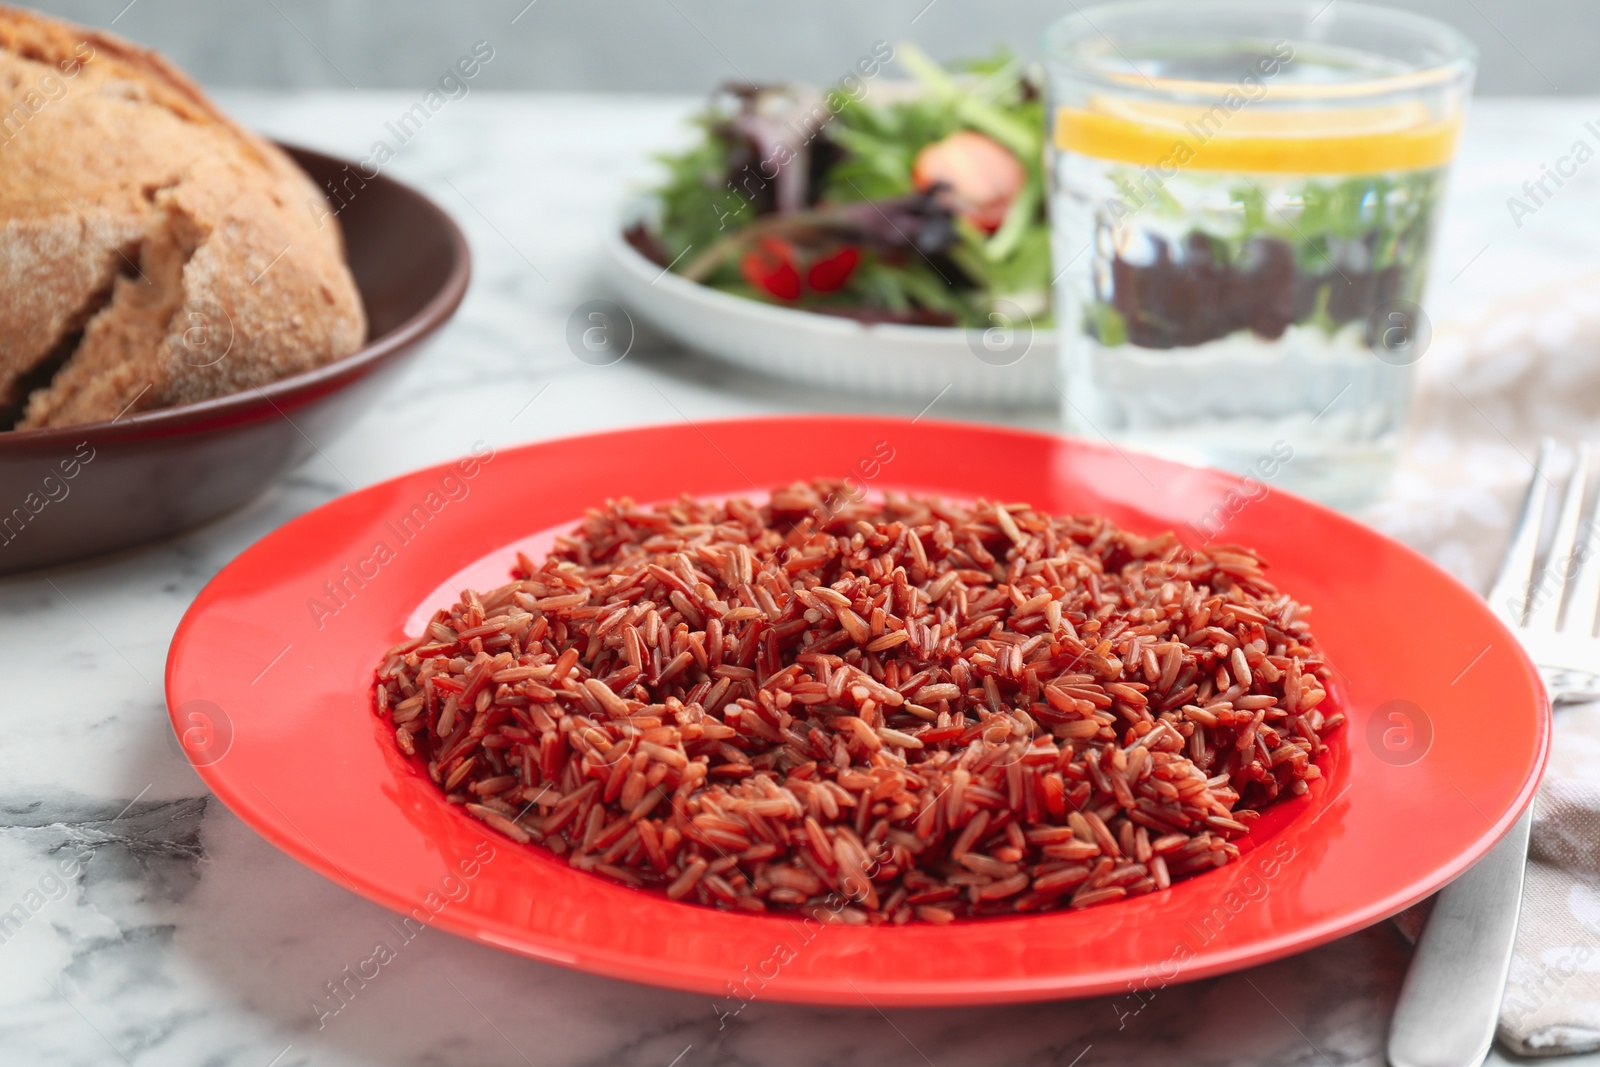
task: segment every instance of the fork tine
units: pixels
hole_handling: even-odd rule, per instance
[[[1539,532],[1548,496],[1548,473],[1553,461],[1555,446],[1553,440],[1545,438],[1541,443],[1534,477],[1531,481],[1502,568],[1488,596],[1491,607],[1514,626],[1521,626],[1533,577]]]
[[[1554,632],[1558,624],[1563,597],[1576,572],[1577,556],[1576,549],[1581,513],[1587,482],[1587,449],[1580,451],[1573,465],[1552,541],[1540,579],[1530,596],[1530,604],[1526,626],[1531,631]]]
[[[1592,519],[1579,527],[1576,548],[1577,575],[1571,582],[1567,597],[1566,619],[1562,630],[1588,636],[1592,633],[1596,613],[1600,606],[1600,531]],[[1586,474],[1592,458],[1590,446],[1584,443],[1580,448],[1577,464]]]

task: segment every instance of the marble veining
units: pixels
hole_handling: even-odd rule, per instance
[[[262,534],[349,489],[464,453],[478,439],[497,446],[630,424],[793,410],[915,412],[915,407],[783,386],[672,350],[646,335],[623,365],[589,368],[567,352],[563,330],[573,307],[606,292],[597,240],[646,171],[646,150],[674,142],[688,100],[476,93],[437,116],[387,167],[426,190],[459,219],[473,244],[476,278],[459,317],[376,408],[268,493],[209,527],[167,542],[52,571],[0,579],[0,633],[13,657],[0,744],[0,1064],[249,1067],[472,1064],[478,1067],[898,1067],[1284,1064],[1329,1067],[1381,1064],[1384,1032],[1410,950],[1387,923],[1253,971],[1162,990],[1134,1011],[1127,999],[944,1010],[816,1009],[755,1002],[726,1019],[711,1000],[580,974],[474,945],[433,929],[403,931],[390,914],[282,856],[210,797],[171,740],[160,686],[167,644],[186,606],[209,577]],[[1585,172],[1520,229],[1509,220],[1503,200],[1571,141],[1596,104],[1590,100],[1482,102],[1473,116],[1450,202],[1429,310],[1437,322],[1466,321],[1497,300],[1596,268],[1600,253],[1597,176]],[[386,120],[413,100],[405,93],[230,93],[223,100],[242,120],[281,138],[349,156],[364,156]],[[1050,428],[1052,410],[942,406],[938,415]],[[1480,582],[1492,545],[1441,560]],[[1425,542],[1423,528],[1379,507],[1372,520]],[[1485,531],[1504,530],[1510,498],[1475,517]]]

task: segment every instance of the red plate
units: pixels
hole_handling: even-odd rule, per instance
[[[209,787],[238,815],[288,855],[375,902],[474,940],[587,971],[709,994],[819,1003],[933,1005],[1083,996],[1194,979],[1298,952],[1383,919],[1437,889],[1486,852],[1530,801],[1548,749],[1549,709],[1534,667],[1478,597],[1415,552],[1335,513],[1278,491],[1249,501],[1232,477],[1053,437],[977,426],[869,418],[806,417],[655,427],[525,446],[465,467],[438,466],[353,493],[297,519],[249,549],[206,586],[179,626],[169,657],[166,689],[175,727]],[[452,575],[506,581],[513,544],[574,521],[605,498],[748,493],[797,479],[852,475],[874,491],[907,490],[1026,502],[1054,512],[1102,512],[1136,532],[1153,533],[1232,513],[1223,537],[1258,548],[1282,589],[1314,608],[1313,625],[1338,673],[1336,694],[1349,718],[1311,795],[1274,809],[1253,828],[1242,861],[1158,893],[1087,910],[899,928],[809,928],[793,918],[721,912],[616,885],[501,837],[444,802],[436,787],[401,757],[370,708],[372,669],[416,613],[453,601]]]

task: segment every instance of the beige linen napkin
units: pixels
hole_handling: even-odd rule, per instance
[[[1515,958],[1501,1010],[1500,1035],[1514,1050],[1528,1054],[1552,1054],[1600,1049],[1600,872],[1600,706],[1591,704],[1559,711],[1551,762],[1535,804],[1535,819]]]
[[[1590,278],[1496,310],[1472,328],[1441,330],[1419,364],[1419,395],[1401,465],[1388,496],[1360,517],[1421,550],[1476,589],[1487,589],[1497,569],[1541,436],[1600,445],[1600,278]],[[1499,1022],[1499,1037],[1510,1049],[1526,1055],[1552,1055],[1600,1049],[1600,703],[1563,708],[1556,713],[1551,763],[1536,799],[1530,858],[1516,946]],[[1419,905],[1396,920],[1414,938],[1427,909]]]

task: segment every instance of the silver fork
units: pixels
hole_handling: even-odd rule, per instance
[[[1391,1067],[1477,1067],[1492,1045],[1517,928],[1532,812],[1531,806],[1487,855],[1438,894],[1400,993],[1386,1050]],[[1591,458],[1588,445],[1580,445],[1563,498],[1545,568],[1534,567],[1556,453],[1555,443],[1546,438],[1499,576],[1488,596],[1491,609],[1509,625],[1537,665],[1554,704],[1600,698],[1600,641],[1592,635],[1600,594],[1600,531],[1581,517]]]

